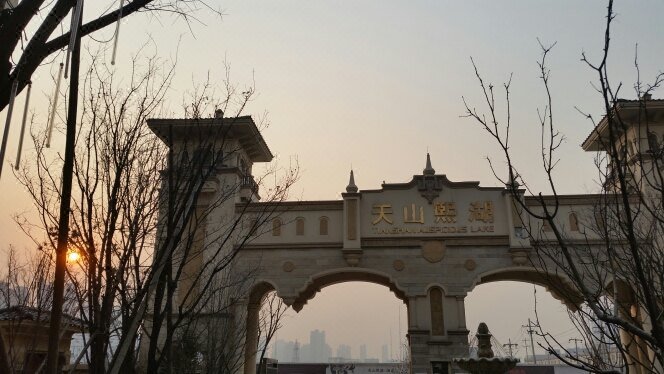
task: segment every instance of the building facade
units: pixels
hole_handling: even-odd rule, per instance
[[[211,138],[210,129],[227,127],[223,144],[232,144],[232,149],[213,149],[228,155],[223,166],[206,180],[206,195],[215,196],[225,192],[224,186],[237,185],[234,197],[212,208],[204,232],[213,232],[218,223],[234,218],[241,228],[238,241],[226,245],[235,251],[232,272],[252,275],[234,309],[235,326],[242,331],[245,347],[257,347],[260,301],[267,292],[274,291],[288,305],[297,311],[306,308],[307,301],[330,285],[352,281],[372,282],[388,287],[408,308],[409,372],[430,374],[436,367],[452,373],[452,358],[467,356],[469,328],[466,324],[465,297],[476,285],[497,281],[521,281],[541,285],[572,309],[577,308],[581,299],[578,292],[555,263],[533,262],[533,240],[556,247],[556,238],[547,222],[534,219],[518,207],[525,206],[535,212],[548,202],[557,207],[556,227],[563,228],[566,239],[600,247],[603,243],[598,231],[596,208],[602,199],[601,195],[578,195],[529,197],[512,185],[501,187],[482,187],[479,182],[450,180],[434,169],[427,154],[423,170],[404,182],[383,184],[379,190],[362,190],[355,183],[352,170],[348,181],[338,182],[344,190],[341,200],[260,202],[251,172],[254,163],[269,161],[272,157],[265,141],[249,116],[228,125],[231,120],[218,117],[203,121],[171,120],[153,120],[149,123],[153,131],[169,143],[174,153],[182,152],[180,145],[205,129],[207,139]],[[643,142],[655,144],[651,132],[661,131],[661,126],[651,130],[631,129],[633,136],[632,144],[641,147]],[[598,151],[607,145],[602,143],[602,123],[583,144],[587,151]],[[244,347],[243,374],[254,374],[257,351]],[[587,289],[600,290],[608,286],[600,281],[588,280]],[[663,110],[653,111],[655,122],[662,122]],[[192,270],[206,261],[204,252],[198,265],[192,264]],[[207,199],[197,203],[205,210]]]

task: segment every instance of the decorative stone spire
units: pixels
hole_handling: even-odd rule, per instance
[[[426,175],[435,175],[435,169],[432,168],[431,163],[430,156],[428,152],[427,151],[426,166],[424,170],[423,169],[423,174]]]
[[[358,192],[358,188],[355,183],[354,178],[354,174],[352,169],[351,168],[349,182],[346,188],[346,192],[350,193],[354,193]]]

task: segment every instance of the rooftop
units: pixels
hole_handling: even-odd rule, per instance
[[[613,127],[617,135],[621,134],[623,130],[621,123],[626,125],[638,123],[644,123],[664,122],[664,99],[652,99],[650,95],[645,95],[641,99],[635,100],[617,99],[612,109],[612,116],[614,116]],[[584,141],[581,146],[586,151],[599,151],[603,150],[603,145],[608,138],[608,117],[605,115]]]
[[[31,321],[48,323],[50,320],[51,312],[50,310],[40,309],[32,307],[19,305],[0,309],[0,321]],[[79,326],[83,325],[83,321],[80,319],[63,313],[62,319],[63,323],[72,326]]]
[[[225,117],[218,116],[209,118],[156,118],[147,120],[148,127],[166,144],[170,144],[169,137],[172,136],[176,141],[179,139],[186,139],[195,140],[195,137],[206,140],[212,137],[220,139],[226,138],[230,138],[239,140],[242,146],[247,153],[252,162],[268,162],[272,160],[273,156],[270,150],[251,116]]]

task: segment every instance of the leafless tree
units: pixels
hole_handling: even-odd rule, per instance
[[[203,367],[207,372],[235,372],[242,361],[245,344],[240,317],[247,311],[238,311],[237,300],[249,293],[253,278],[253,269],[241,272],[232,266],[238,253],[263,225],[274,217],[276,204],[266,204],[264,210],[248,218],[245,212],[266,177],[273,176],[278,170],[271,169],[255,182],[249,165],[244,162],[239,145],[231,135],[230,130],[249,118],[238,116],[254,93],[252,86],[239,92],[235,86],[226,85],[223,100],[212,100],[211,86],[204,84],[194,94],[185,112],[192,126],[184,138],[169,126],[164,138],[170,148],[168,166],[164,174],[160,203],[161,211],[160,229],[153,266],[160,276],[151,299],[150,320],[144,331],[149,340],[146,368],[149,373],[164,368],[167,372],[172,370],[172,343],[181,331],[205,331],[208,335],[202,346],[207,348],[201,354],[205,361]],[[265,192],[264,202],[278,202],[284,200],[290,187],[297,177],[297,170],[287,170],[276,187]],[[231,105],[236,105],[237,115],[225,117],[219,113],[227,112]],[[203,113],[217,113],[211,128],[209,119],[198,117]],[[230,212],[221,213],[230,206],[235,208]],[[237,200],[244,192],[249,194]],[[229,321],[231,314],[235,320]]]
[[[598,77],[595,85],[604,113],[600,122],[579,110],[592,125],[593,129],[585,148],[597,151],[596,162],[601,183],[600,192],[589,198],[587,210],[571,213],[566,211],[553,174],[558,162],[560,145],[565,139],[554,124],[554,99],[549,85],[550,73],[546,60],[554,45],[542,46],[542,57],[538,64],[546,99],[544,109],[539,111],[541,132],[541,162],[551,194],[534,193],[519,172],[511,151],[510,127],[511,123],[510,80],[503,85],[504,98],[498,96],[493,85],[485,83],[474,61],[475,71],[487,109],[481,112],[464,100],[467,116],[482,126],[499,145],[508,168],[505,183],[515,197],[516,210],[521,214],[524,237],[529,239],[535,253],[531,258],[531,265],[541,271],[542,276],[570,307],[570,317],[584,339],[585,346],[582,353],[565,349],[566,342],[561,342],[542,328],[539,333],[544,337],[546,350],[570,365],[592,372],[664,373],[664,270],[663,223],[664,182],[661,171],[662,149],[658,146],[661,135],[661,120],[652,116],[656,110],[662,111],[661,103],[651,99],[651,92],[660,86],[664,76],[661,72],[647,85],[639,77],[635,85],[636,100],[621,100],[622,85],[613,83],[609,78],[607,70],[611,25],[615,17],[613,1],[608,0],[604,37],[603,54],[596,64],[583,55],[582,60]],[[571,226],[581,227],[579,236],[570,235]],[[567,280],[570,284],[562,284],[551,275]],[[503,174],[489,161],[494,174]]]
[[[114,6],[109,3],[101,15],[91,17],[90,21],[84,24],[83,0],[57,0],[49,3],[42,0],[1,0],[0,8],[0,111],[7,107],[7,120],[0,149],[0,172],[4,160],[14,100],[17,94],[30,85],[33,72],[52,54],[67,47],[65,63],[60,63],[60,75],[64,71],[65,78],[70,74],[67,117],[67,134],[62,170],[63,178],[56,251],[56,258],[51,318],[53,322],[50,334],[50,345],[46,371],[54,374],[57,357],[56,347],[59,334],[57,330],[62,312],[65,264],[69,227],[68,214],[71,194],[76,118],[77,113],[81,38],[116,22],[112,61],[114,63],[121,19],[138,11],[163,11],[183,17],[189,23],[193,11],[200,6],[211,9],[204,1],[200,0],[137,0],[126,3],[122,0],[115,11],[107,12]],[[71,11],[69,31],[57,37],[51,38],[58,27],[64,28],[64,19]]]
[[[53,260],[51,252],[40,249],[22,257],[15,247],[11,246],[6,252],[7,261],[0,271],[0,310],[2,311],[3,359],[0,359],[0,372],[21,372],[35,370],[41,363],[39,355],[43,349],[43,334],[47,325],[38,325],[48,320],[51,304],[51,284],[53,273]],[[70,315],[76,312],[77,306],[74,291],[70,284],[65,295],[64,313]],[[78,330],[83,326],[77,326]]]
[[[21,92],[27,85],[36,69],[47,61],[49,56],[66,48],[70,44],[72,28],[64,22],[68,14],[75,14],[77,5],[82,0],[58,0],[50,2],[42,0],[1,0],[0,5],[0,111],[9,104],[13,83],[17,84],[17,93]],[[183,18],[187,22],[194,19],[195,9],[204,8],[220,15],[220,12],[215,10],[204,1],[198,0],[135,0],[133,1],[121,1],[117,7],[114,2],[108,1],[97,9],[107,9],[103,13],[92,16],[86,13],[87,22],[81,25],[79,33],[84,36],[103,29],[137,12],[158,11],[176,15]],[[115,37],[119,37],[119,28],[116,24]],[[58,30],[68,30],[57,36]]]
[[[80,315],[89,331],[85,361],[90,363],[90,372],[101,373],[108,370],[127,373],[136,369],[139,337],[150,345],[151,354],[146,364],[150,371],[173,370],[172,344],[200,332],[201,315],[229,314],[237,297],[233,293],[249,282],[251,274],[230,274],[226,271],[238,251],[255,230],[242,217],[242,205],[234,206],[238,193],[248,185],[255,195],[263,181],[251,179],[250,170],[234,170],[242,176],[237,183],[224,185],[214,196],[209,192],[210,182],[222,168],[227,168],[238,154],[237,144],[225,144],[225,134],[195,134],[175,150],[155,137],[146,124],[147,118],[160,116],[175,66],[155,58],[134,57],[132,76],[124,79],[117,76],[114,69],[95,54],[85,77],[79,130],[76,135],[77,156],[73,168],[74,184],[70,217],[69,241],[72,249],[81,254],[81,261],[69,266],[69,278],[75,286]],[[61,188],[57,168],[64,161],[45,148],[44,133],[33,134],[36,152],[35,163],[23,165],[16,174],[31,196],[39,214],[39,223],[18,217],[21,227],[37,241],[47,232],[57,232]],[[242,111],[253,94],[253,87],[241,90],[231,84],[227,75],[222,98],[216,101],[213,87],[208,81],[193,91],[185,106],[185,118],[196,124],[204,113],[214,113],[215,109]],[[265,193],[267,201],[283,199],[296,177],[296,171],[288,171],[281,186]],[[233,204],[232,216],[220,218],[224,223],[213,228],[207,224],[211,213],[224,204]],[[267,221],[273,212],[267,210],[250,223],[257,227]],[[47,248],[54,248],[57,244],[54,236],[48,236]],[[231,122],[244,119],[239,114],[222,120]],[[218,128],[228,132],[229,127],[220,123]],[[117,345],[111,343],[114,338],[120,340]],[[204,253],[207,261],[200,263]]]
[[[262,301],[262,305],[259,316],[259,342],[258,351],[260,353],[258,362],[262,364],[263,360],[264,359],[269,345],[282,325],[282,317],[289,307],[284,304],[282,299],[280,299],[274,290],[265,295]]]
[[[80,116],[82,124],[76,138],[78,152],[73,171],[75,184],[71,210],[69,236],[70,250],[81,254],[81,260],[76,264],[70,264],[69,277],[76,287],[80,308],[80,315],[85,320],[90,336],[90,368],[92,372],[104,372],[110,337],[117,333],[115,323],[121,310],[131,310],[133,301],[140,290],[153,242],[151,234],[157,219],[152,201],[157,197],[157,188],[154,183],[164,151],[149,135],[144,123],[147,116],[152,115],[160,108],[172,76],[172,65],[162,70],[157,59],[147,59],[145,69],[138,69],[138,60],[134,60],[134,70],[127,88],[120,89],[114,71],[93,55],[91,67],[85,75],[83,100]],[[50,232],[57,232],[61,188],[58,167],[62,160],[54,157],[45,146],[46,137],[42,132],[33,136],[36,155],[34,163],[24,165],[16,174],[29,193],[39,213],[37,226]],[[38,241],[41,232],[33,229],[26,220],[20,220],[22,227]],[[52,249],[57,245],[55,236],[49,235],[47,246]]]

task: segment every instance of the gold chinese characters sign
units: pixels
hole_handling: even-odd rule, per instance
[[[412,203],[397,205],[388,202],[371,204],[371,234],[382,235],[442,234],[494,233],[495,229],[494,222],[494,202],[490,200],[482,200],[459,204],[454,201],[445,201],[439,200],[429,206]]]

